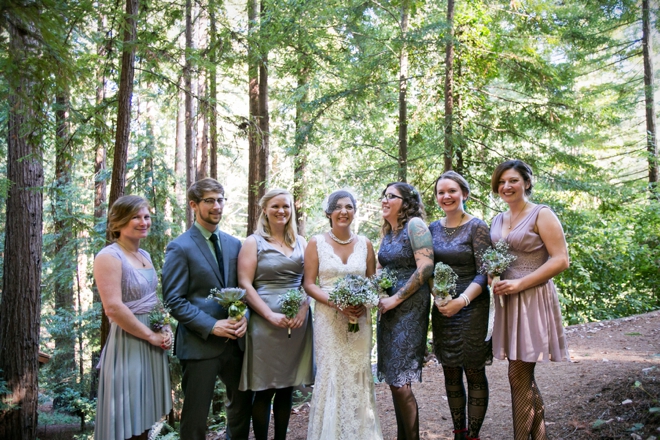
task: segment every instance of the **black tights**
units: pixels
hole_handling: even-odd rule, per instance
[[[508,373],[511,390],[514,431],[514,440],[528,440],[530,435],[533,440],[547,440],[545,429],[544,414],[544,404],[539,390],[535,381],[534,372],[536,363],[520,361],[509,361],[509,368]]]
[[[419,440],[419,416],[417,403],[410,384],[406,384],[400,387],[390,385],[397,423],[397,440]]]
[[[279,389],[269,389],[255,392],[252,410],[252,419],[254,434],[256,440],[267,440],[271,409],[271,400],[273,403],[274,427],[274,440],[285,440],[287,432],[293,401],[293,387],[288,387]]]
[[[485,368],[479,369],[464,369],[468,384],[467,407],[467,436],[471,438],[478,438],[480,430],[484,420],[488,405],[489,394]],[[455,431],[462,431],[455,434],[455,440],[465,439],[466,415],[466,395],[463,380],[463,367],[447,367],[443,366],[448,402]]]

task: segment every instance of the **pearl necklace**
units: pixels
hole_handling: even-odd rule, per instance
[[[341,245],[345,245],[351,243],[353,240],[355,236],[351,233],[351,236],[346,240],[341,240],[336,237],[332,231],[331,229],[329,232],[328,232],[331,239]]]
[[[447,218],[445,218],[445,225],[443,225],[444,231],[447,236],[452,236],[456,232],[458,228],[462,223],[463,220],[465,216],[465,212],[463,212],[460,219],[458,224],[456,225],[450,233],[449,228],[447,225]]]

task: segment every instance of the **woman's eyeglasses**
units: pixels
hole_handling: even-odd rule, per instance
[[[392,193],[386,193],[382,195],[380,200],[382,201],[385,200],[390,201],[396,198],[396,199],[400,199],[403,200],[403,197],[396,195]]]

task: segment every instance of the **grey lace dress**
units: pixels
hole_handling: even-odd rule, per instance
[[[168,358],[166,351],[128,333],[115,323],[111,323],[110,331],[99,363],[100,373],[94,438],[100,440],[123,440],[142,433],[149,429],[165,415],[169,413],[172,407]],[[109,254],[122,262],[122,277],[121,281],[122,301],[129,307],[145,300],[157,305],[158,300],[154,297],[157,285],[157,277],[154,269],[135,269],[117,244],[113,244],[100,251],[98,255]],[[135,314],[137,320],[150,327],[148,313]],[[146,251],[139,249],[140,254],[151,262],[150,256]]]
[[[434,256],[434,263],[442,262],[450,266],[458,276],[455,297],[461,294],[472,283],[480,284],[482,291],[471,303],[450,318],[443,316],[436,307],[432,307],[433,349],[435,356],[441,364],[448,367],[463,367],[469,369],[480,369],[492,362],[492,340],[485,341],[488,326],[490,295],[487,283],[487,276],[477,272],[481,264],[481,255],[491,244],[488,225],[480,219],[473,218],[457,228],[444,229],[439,220],[428,226],[433,238]]]
[[[398,306],[381,315],[377,329],[378,378],[388,384],[399,387],[411,382],[421,382],[429,319],[430,295],[429,285],[426,283]],[[387,291],[390,296],[396,293],[417,269],[413,249],[408,236],[408,228],[406,225],[396,233],[391,232],[384,236],[379,249],[378,258],[380,265],[393,271],[397,277],[397,285]]]
[[[274,388],[282,388],[313,383],[314,379],[312,320],[310,310],[301,328],[293,329],[289,339],[287,329],[274,326],[254,311],[250,313],[240,385],[238,389],[257,391]],[[254,233],[257,245],[257,265],[253,285],[262,300],[275,312],[282,313],[278,297],[290,289],[301,287],[304,265],[304,250],[301,236],[297,239],[293,253],[288,257],[274,247],[260,235]]]

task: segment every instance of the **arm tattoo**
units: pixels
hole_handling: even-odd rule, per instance
[[[418,266],[416,270],[397,294],[400,299],[405,300],[417,291],[429,279],[433,272],[433,246],[431,233],[428,228],[421,219],[413,218],[409,223],[409,236]],[[423,262],[421,267],[419,266],[420,260]]]

